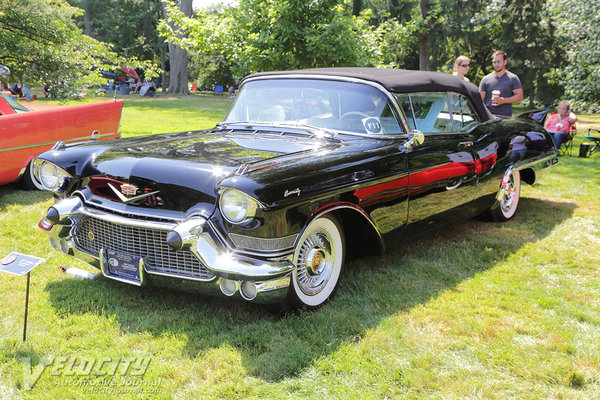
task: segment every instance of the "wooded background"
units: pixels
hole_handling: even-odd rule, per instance
[[[472,59],[468,79],[477,84],[484,75],[492,71],[491,56],[496,49],[505,50],[509,56],[508,69],[520,76],[530,107],[555,105],[560,99],[569,99],[577,111],[594,111],[600,108],[600,51],[600,0],[377,0],[240,0],[232,6],[219,5],[192,10],[192,0],[172,2],[152,0],[1,0],[0,5],[0,63],[8,66],[19,80],[42,81],[51,79],[72,87],[97,80],[97,69],[114,69],[125,62],[148,77],[161,76],[162,86],[174,94],[186,94],[189,81],[210,88],[214,85],[229,85],[249,73],[260,71],[333,66],[369,66],[387,68],[419,69],[451,72],[454,59],[462,53]]]

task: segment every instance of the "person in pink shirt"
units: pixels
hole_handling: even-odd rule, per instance
[[[575,114],[570,111],[570,105],[568,101],[561,101],[558,106],[558,113],[553,113],[546,121],[544,125],[545,129],[551,134],[554,140],[556,148],[559,149],[561,145],[571,139],[570,134],[571,126],[576,122],[577,118]]]

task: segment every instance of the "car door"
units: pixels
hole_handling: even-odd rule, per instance
[[[407,116],[410,128],[424,133],[425,140],[423,144],[412,149],[407,152],[409,180],[409,208],[408,223],[411,233],[418,231],[425,231],[467,216],[471,212],[467,206],[474,198],[474,188],[477,183],[477,171],[476,160],[473,150],[473,142],[464,129],[474,122],[476,115],[471,116],[461,115],[459,119],[454,115],[459,108],[461,99],[457,93],[440,92],[397,94],[398,102]]]

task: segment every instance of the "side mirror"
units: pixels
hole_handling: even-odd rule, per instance
[[[400,146],[399,149],[401,151],[410,151],[419,146],[423,144],[425,140],[424,134],[421,131],[417,130],[413,130],[409,135],[407,142]]]

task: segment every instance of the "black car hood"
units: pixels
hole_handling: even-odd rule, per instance
[[[121,188],[122,183],[135,186],[135,195],[158,192],[152,197],[130,203],[128,207],[150,207],[189,214],[195,212],[208,216],[213,212],[218,194],[217,189],[220,181],[256,164],[263,164],[265,160],[305,157],[307,152],[317,151],[327,146],[335,146],[337,141],[317,140],[307,137],[286,137],[276,134],[248,134],[232,132],[222,133],[196,131],[172,134],[147,136],[79,145],[44,154],[40,157],[55,162],[71,174],[80,177],[92,177],[89,186],[94,194],[112,201],[122,202],[114,189],[118,189],[132,197],[131,188]]]

